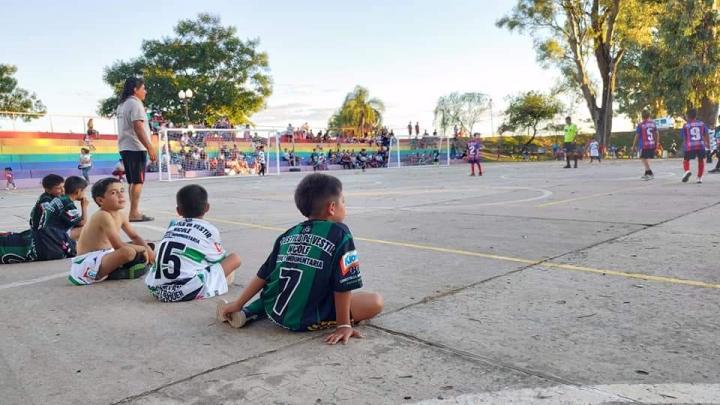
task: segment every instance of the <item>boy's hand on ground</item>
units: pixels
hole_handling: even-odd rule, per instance
[[[237,306],[236,302],[232,302],[223,306],[220,312],[221,317],[227,321],[231,321],[231,314],[235,312],[239,312],[240,310]]]
[[[334,345],[340,342],[347,344],[350,338],[354,337],[357,338],[363,338],[362,334],[356,330],[352,328],[338,328],[332,333],[325,337],[325,343],[330,345]]]

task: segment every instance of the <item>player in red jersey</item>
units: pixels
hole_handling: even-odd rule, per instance
[[[477,163],[478,171],[478,175],[482,177],[482,169],[480,161],[480,153],[482,146],[480,139],[476,132],[467,144],[467,154],[468,162],[471,166],[471,172],[470,176],[475,176],[475,166]]]
[[[685,173],[681,182],[687,182],[692,174],[690,170],[690,160],[697,158],[698,162],[698,166],[697,183],[702,183],[706,153],[706,145],[709,145],[709,137],[707,128],[703,122],[697,119],[697,110],[693,108],[687,111],[687,121],[681,131],[681,137],[683,144],[683,149],[684,155],[683,166]]]
[[[654,121],[650,119],[650,113],[647,111],[643,111],[642,114],[643,121],[636,127],[636,135],[633,144],[633,149],[639,151],[641,160],[645,168],[645,172],[641,179],[644,180],[652,180],[654,175],[649,165],[649,159],[655,158],[659,142],[659,135],[657,127]]]

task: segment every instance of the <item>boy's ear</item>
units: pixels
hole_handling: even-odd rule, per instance
[[[207,213],[208,212],[210,208],[210,204],[208,203],[207,202],[203,211],[203,215]]]
[[[336,201],[332,200],[330,201],[329,201],[326,207],[327,214],[328,214],[331,216],[335,215],[336,207]]]
[[[181,212],[179,207],[177,205],[176,207],[176,211],[178,215],[182,217],[184,215]]]

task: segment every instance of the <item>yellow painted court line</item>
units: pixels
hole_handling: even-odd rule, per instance
[[[574,198],[549,202],[537,205],[536,208],[542,208],[566,203],[584,200],[593,198],[597,197],[610,195],[627,191],[636,190],[653,187],[659,185],[663,185],[672,183],[676,183],[676,181],[668,181],[664,182],[659,182],[647,185],[641,186],[626,187],[624,188],[608,191],[592,194],[585,195],[581,197]]]
[[[614,270],[602,269],[559,263],[548,262],[491,254],[475,252],[457,249],[446,248],[429,245],[391,241],[361,237],[354,237],[355,240],[371,243],[428,251],[466,256],[532,265],[536,265],[547,268],[579,272],[590,273],[650,281],[669,284],[684,285],[705,288],[720,289],[720,284],[705,282],[701,281],[637,273],[626,272]],[[209,221],[242,226],[250,228],[282,232],[287,229],[271,226],[267,226],[218,218],[204,217]],[[157,212],[174,217],[174,213],[157,211]]]

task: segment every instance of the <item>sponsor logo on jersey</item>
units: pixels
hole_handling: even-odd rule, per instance
[[[223,248],[220,244],[216,242],[215,244],[214,242],[214,246],[215,248],[218,253],[222,253],[223,252]]]
[[[340,263],[341,275],[344,276],[351,270],[359,266],[359,259],[357,251],[353,250],[346,253],[342,256]]]

